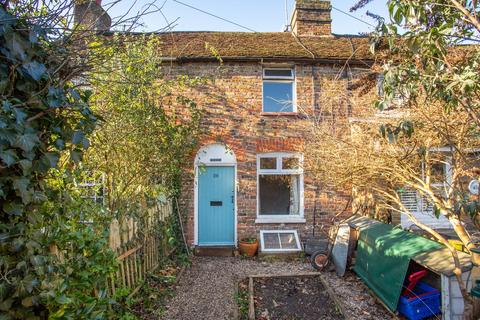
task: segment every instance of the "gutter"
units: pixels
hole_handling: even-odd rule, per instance
[[[221,57],[222,61],[226,62],[230,61],[233,62],[283,62],[288,61],[310,63],[333,64],[343,64],[371,66],[375,63],[373,59],[346,59],[348,58],[340,59],[321,58],[313,57],[292,57],[286,56],[284,57]],[[162,60],[168,62],[186,63],[191,62],[218,62],[218,58],[214,57],[171,57],[167,56],[162,58]]]

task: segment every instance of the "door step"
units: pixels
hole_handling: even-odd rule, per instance
[[[206,247],[196,246],[194,252],[196,256],[206,256],[225,257],[229,257],[233,256],[235,248],[234,246],[210,246]]]

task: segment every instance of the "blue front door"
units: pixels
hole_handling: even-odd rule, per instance
[[[208,166],[206,167],[198,167],[198,246],[235,245],[235,221],[234,204],[235,198],[234,167],[227,167]]]

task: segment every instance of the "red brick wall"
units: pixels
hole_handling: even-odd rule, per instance
[[[295,28],[294,31],[297,35],[302,36],[332,36],[331,31],[331,24],[329,23],[319,24],[315,22],[312,23],[307,21],[302,21],[297,23]]]
[[[217,63],[189,63],[167,67],[165,71],[172,76],[181,75],[200,76],[210,78],[208,82],[200,88],[191,90],[188,94],[205,112],[202,127],[205,132],[197,149],[211,143],[222,142],[233,150],[237,159],[237,192],[238,238],[258,234],[260,229],[297,229],[301,238],[310,235],[313,227],[313,214],[316,202],[317,220],[317,235],[321,228],[327,230],[336,214],[345,209],[351,192],[336,192],[326,189],[320,181],[312,181],[307,171],[304,176],[304,215],[307,223],[297,224],[256,224],[257,185],[256,158],[258,153],[289,151],[302,151],[303,147],[304,137],[310,133],[312,117],[321,110],[327,117],[346,119],[352,114],[352,106],[348,99],[348,80],[339,76],[340,66],[296,64],[296,82],[297,104],[300,111],[297,115],[285,115],[275,116],[262,114],[262,64],[254,62],[249,63],[226,63],[221,66]],[[192,156],[191,166],[184,171],[182,195],[180,201],[182,210],[186,216],[187,242],[193,244],[194,238],[194,155]],[[338,97],[332,100],[331,95],[325,96],[326,89],[338,91]]]
[[[292,28],[294,33],[299,36],[332,36],[331,31],[331,5],[330,1],[316,0],[295,0],[295,7],[291,21]]]

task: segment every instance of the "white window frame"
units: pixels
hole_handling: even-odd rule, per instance
[[[272,80],[294,80],[295,78],[295,68],[293,67],[267,67],[263,68],[263,79]],[[291,71],[291,75],[290,77],[286,76],[270,76],[266,75],[266,71],[269,70],[289,70]]]
[[[261,230],[260,233],[260,237],[261,251],[266,253],[271,252],[295,252],[302,251],[302,246],[300,242],[297,230]],[[278,234],[287,233],[293,233],[296,241],[297,247],[296,249],[282,249],[284,248],[276,249],[265,249],[264,236],[264,234],[268,234],[269,233],[274,233]],[[280,240],[279,238],[279,243],[281,247],[281,244]]]
[[[384,80],[385,78],[384,73],[378,73],[377,76],[376,80],[377,84],[377,93],[378,97],[383,98],[384,94],[383,86]],[[404,103],[405,99],[401,94],[397,92],[394,98],[391,102],[394,106],[402,106]],[[390,109],[389,108],[393,105],[388,105],[384,110]]]
[[[106,188],[105,175],[104,173],[100,173],[99,177],[94,176],[85,178],[80,182],[78,183],[78,187],[83,191],[89,192],[89,189],[93,189],[99,187],[98,190],[101,190],[101,196],[99,196],[97,190],[94,190],[95,192],[94,196],[86,195],[79,196],[83,199],[91,200],[95,203],[104,206],[106,205]],[[101,203],[96,202],[101,199]]]
[[[267,67],[262,69],[262,113],[273,113],[271,114],[279,113],[277,114],[286,113],[297,113],[296,92],[296,83],[295,79],[296,69],[295,67]],[[270,83],[292,83],[292,111],[264,111],[264,99],[263,88],[265,82]],[[283,76],[266,76],[265,73],[266,70],[291,70],[291,77]]]
[[[412,214],[417,215],[417,219],[426,219],[430,216],[434,224],[427,224],[435,228],[443,228],[448,229],[452,228],[451,224],[441,215],[439,219],[433,216],[433,208],[429,206],[428,201],[418,192],[415,191],[416,203],[416,210],[412,211]],[[443,191],[451,185],[452,181],[452,171],[451,167],[452,159],[451,155],[447,155],[442,163],[445,169],[443,182],[437,183],[431,183],[431,186],[435,189]],[[413,223],[410,219],[403,214],[401,214],[401,224],[403,228],[409,228]],[[442,147],[440,148],[430,148],[428,152],[448,153],[452,152],[452,149],[448,147]],[[422,175],[422,179],[425,179],[425,163],[423,160],[421,164]],[[413,191],[406,190],[406,192],[411,192]],[[423,223],[427,223],[424,220]]]
[[[435,183],[431,183],[431,186],[435,188],[443,188],[448,187],[451,185],[452,181],[452,173],[451,164],[452,160],[451,156],[447,156],[444,162],[440,162],[444,167],[444,175],[443,182]],[[425,163],[426,162],[422,161],[422,175],[425,180]]]
[[[452,162],[451,156],[445,157],[445,161],[441,163],[444,167],[444,173],[443,182],[435,183],[431,183],[431,186],[435,189],[443,191],[451,185],[452,179],[451,160]],[[416,196],[417,210],[414,212],[427,213],[433,213],[432,209],[429,209],[428,202],[426,199],[417,192],[416,191]],[[422,179],[425,179],[425,162],[423,161],[421,162],[422,170]]]
[[[305,223],[306,221],[304,217],[304,179],[303,160],[303,156],[301,153],[289,152],[276,152],[274,153],[267,153],[257,154],[257,217],[254,223]],[[286,175],[284,174],[293,175],[299,175],[299,215],[260,215],[260,200],[259,179],[260,175]],[[297,158],[299,163],[299,168],[295,169],[282,169],[282,162],[283,158]],[[260,158],[276,158],[276,169],[260,169]]]

